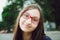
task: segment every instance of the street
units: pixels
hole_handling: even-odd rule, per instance
[[[60,40],[60,31],[46,31],[45,34],[51,38],[53,40]],[[8,33],[6,34],[0,34],[0,40],[13,40],[13,33]]]

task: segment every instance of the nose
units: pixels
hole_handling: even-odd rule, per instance
[[[30,18],[26,20],[26,24],[31,24],[31,18]]]

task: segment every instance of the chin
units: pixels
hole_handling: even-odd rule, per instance
[[[31,30],[25,30],[22,32],[34,32]]]

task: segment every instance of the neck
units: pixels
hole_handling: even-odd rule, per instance
[[[30,33],[24,32],[23,33],[23,40],[31,40],[31,37],[32,33],[28,32]]]

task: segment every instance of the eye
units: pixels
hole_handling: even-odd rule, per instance
[[[35,18],[32,18],[34,19],[32,20],[37,22],[39,20]]]
[[[25,17],[29,17],[30,16],[26,14]]]
[[[24,14],[23,16],[25,19],[30,17],[29,16],[28,14]]]

